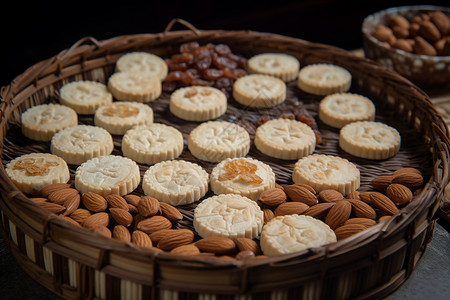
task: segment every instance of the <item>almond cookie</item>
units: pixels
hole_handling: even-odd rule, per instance
[[[386,159],[395,155],[399,150],[401,142],[401,138],[399,132],[394,128],[380,122],[364,121],[356,122],[345,125],[340,131],[339,144],[344,151],[358,157],[376,160]]]
[[[114,155],[106,155],[108,156],[95,157],[85,162],[78,167],[75,174],[75,188],[82,193],[91,192],[97,193],[103,196],[111,194],[118,194],[122,196],[131,193],[140,184],[140,173],[138,165],[135,162],[128,158]]]
[[[346,92],[350,89],[352,76],[347,70],[339,66],[330,64],[313,64],[302,68],[299,73],[297,84],[300,89],[308,93],[319,95],[328,95],[334,93]]]
[[[109,155],[113,150],[114,146],[112,137],[110,133],[104,129],[96,126],[82,125],[77,125],[62,130],[54,135],[51,141],[51,152],[56,155],[61,157],[69,164],[79,165],[84,162],[94,157]]]
[[[254,56],[248,60],[248,68],[250,73],[263,74],[270,75],[279,78],[285,82],[295,80],[299,72],[300,64],[297,58],[293,56],[287,54],[279,53],[262,53]]]
[[[349,194],[359,188],[360,184],[360,171],[354,164],[345,159],[336,156],[316,154],[313,154],[302,158],[295,164],[292,176],[294,183],[307,184],[314,188],[314,190],[318,193],[323,190],[329,189],[333,189],[338,191],[345,195]]]
[[[250,137],[247,131],[242,127],[233,123],[222,121],[209,121],[198,126],[189,134],[188,143],[188,147],[193,156],[199,159],[210,162],[219,162],[227,158],[241,157],[246,155],[250,148]]]
[[[117,60],[116,65],[116,72],[128,71],[132,71],[141,72],[143,71],[151,73],[155,75],[162,81],[165,79],[168,73],[168,66],[166,62],[160,57],[150,53],[144,52],[131,52],[122,56]]]
[[[208,173],[198,165],[193,163],[181,160],[173,160],[171,161],[163,161],[152,166],[145,172],[142,185],[143,190],[146,195],[151,196],[161,201],[174,205],[183,205],[192,203],[198,200],[205,195],[208,190]]]
[[[122,140],[122,151],[125,156],[139,163],[148,164],[154,164],[166,160],[171,160],[178,157],[183,152],[184,142],[182,134],[175,128],[164,124],[154,123],[149,125],[136,127],[127,131]]]
[[[264,222],[263,212],[256,202],[240,195],[232,194],[221,194],[205,199],[197,206],[194,212],[194,219],[193,224],[196,231],[203,238],[214,236],[218,236],[227,237],[232,239],[243,238],[248,238],[252,239],[258,237],[262,229]]]
[[[222,161],[213,168],[210,178],[211,184],[211,189],[216,195],[223,194],[238,194],[249,198],[253,200],[257,200],[260,194],[265,190],[275,187],[275,175],[270,166],[258,160],[247,157],[243,158],[229,158]]]
[[[114,73],[110,76],[108,82],[108,87],[115,99],[122,101],[130,101],[143,102],[145,103],[153,101],[161,95],[162,89],[161,80],[155,75],[149,72],[141,71],[126,71]]]
[[[221,91],[213,87],[193,86],[178,89],[170,95],[170,112],[181,119],[191,121],[203,121],[212,120],[217,118],[225,113],[227,108],[227,96]]]
[[[239,103],[245,106],[263,108],[273,107],[283,102],[286,97],[286,84],[281,80],[273,76],[257,74],[252,74],[241,77],[234,82],[233,87],[233,98]]]
[[[69,181],[70,177],[69,169],[65,161],[61,158],[55,155],[47,153],[32,153],[23,155],[12,160],[6,165],[6,172],[9,177],[16,187],[24,193],[32,194],[36,194],[45,186],[55,183],[65,183]]]
[[[326,223],[309,216],[293,214],[295,215],[289,215],[279,216],[274,218],[265,224],[261,234],[260,243],[261,249],[264,255],[269,256],[274,256],[298,252],[310,248],[318,247],[338,241],[334,232]]]
[[[145,104],[136,102],[114,102],[114,103],[99,107],[95,113],[94,121],[96,126],[102,127],[112,134],[119,135],[125,134],[127,130],[139,125],[148,125],[153,123],[153,111],[151,107]]]
[[[322,99],[319,105],[319,118],[326,124],[336,128],[340,128],[349,123],[359,121],[370,121],[374,120],[375,114],[375,106],[371,100],[361,95],[349,93],[337,93],[335,94],[329,95]]]
[[[54,134],[60,130],[68,127],[78,125],[78,117],[76,112],[70,107],[58,104],[43,104],[41,105],[33,106],[25,111],[21,116],[21,123],[22,133],[28,138],[39,141],[50,141]]]
[[[97,108],[112,102],[112,95],[103,83],[92,81],[76,81],[65,84],[59,91],[60,97],[60,103],[72,108],[79,114],[94,114]]]
[[[312,129],[304,123],[294,120],[281,118],[279,119],[269,120],[257,128],[255,135],[254,142],[257,149],[267,155],[276,158],[287,160],[299,159],[310,154],[314,151],[316,143],[316,136]]]

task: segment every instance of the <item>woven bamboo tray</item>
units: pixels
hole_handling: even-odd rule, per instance
[[[49,59],[34,65],[2,89],[1,114],[0,118],[2,162],[0,173],[1,187],[1,218],[0,227],[10,250],[24,270],[44,286],[67,299],[324,299],[381,298],[392,292],[408,278],[426,249],[432,237],[437,210],[444,205],[442,196],[448,180],[449,143],[447,127],[426,94],[403,78],[371,61],[360,58],[340,49],[273,34],[243,31],[199,30],[182,20],[173,20],[162,33],[121,36],[103,41],[89,37],[81,39],[70,48]],[[371,98],[377,106],[377,119],[396,127],[402,135],[402,150],[393,158],[377,163],[352,157],[340,150],[337,144],[338,131],[319,123],[323,143],[317,147],[316,152],[338,155],[354,162],[361,170],[361,190],[369,190],[368,182],[374,177],[408,166],[419,168],[424,175],[426,183],[421,194],[392,218],[352,237],[330,245],[278,257],[231,261],[204,256],[183,257],[141,249],[129,244],[113,240],[72,225],[37,206],[15,187],[5,174],[4,165],[13,158],[28,152],[50,152],[48,143],[33,142],[23,137],[20,131],[20,114],[29,107],[42,103],[57,102],[57,92],[62,85],[73,80],[94,80],[105,82],[112,73],[117,59],[129,51],[148,51],[165,58],[176,52],[180,44],[197,40],[200,44],[213,43],[226,43],[235,52],[248,57],[261,52],[283,52],[297,57],[302,65],[325,62],[342,66],[352,73],[353,79],[351,91],[363,94]],[[262,114],[272,114],[271,110],[244,110],[231,99],[224,120],[233,121],[246,127],[253,138],[252,124]],[[150,104],[155,112],[155,122],[162,122],[179,128],[185,138],[196,123],[176,121],[168,112],[168,94]],[[294,83],[289,85],[288,100],[276,112],[289,111],[300,102],[313,116],[317,116],[318,98],[296,89]],[[263,158],[273,168],[279,184],[290,184],[293,163]],[[182,209],[186,226],[192,226],[193,205]],[[189,30],[171,31],[172,26],[178,22],[187,26]],[[249,156],[263,159],[252,145]],[[114,154],[120,154],[120,139],[116,137]],[[185,148],[181,158],[196,161]],[[80,123],[92,124],[92,119],[80,117]],[[201,163],[209,172],[214,165]],[[141,175],[147,167],[141,165]],[[75,168],[71,167],[72,177]]]

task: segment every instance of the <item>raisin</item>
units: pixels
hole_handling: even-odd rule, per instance
[[[292,120],[296,119],[293,113],[283,113],[285,114],[281,114],[280,118],[282,118]]]
[[[228,68],[224,68],[223,71],[223,75],[226,77],[234,80],[239,78],[240,77],[247,75],[247,73],[245,70],[237,68],[237,69]]]
[[[176,54],[171,57],[171,61],[175,63],[188,63],[186,64],[192,63],[193,59],[194,59],[194,55],[191,53],[183,53],[179,54]]]
[[[219,44],[215,46],[215,52],[221,56],[229,56],[227,55],[231,54],[231,50],[228,45],[223,44]]]
[[[181,71],[172,71],[168,73],[165,80],[166,82],[179,81],[181,80],[183,72]]]
[[[224,71],[223,71],[219,69],[215,69],[211,68],[212,69],[207,69],[203,71],[202,75],[202,79],[203,78],[207,80],[216,80],[224,75]]]
[[[194,50],[193,54],[195,59],[202,59],[200,58],[211,56],[211,52],[210,51],[205,45]]]
[[[201,59],[198,59],[194,64],[195,69],[202,71],[208,69],[211,65],[211,56],[208,55],[208,56],[201,57]]]
[[[213,86],[214,82],[212,81],[204,80],[200,78],[196,78],[192,81],[192,85],[205,86]]]
[[[213,86],[220,89],[225,88],[232,86],[233,83],[230,79],[225,77],[220,77],[222,78],[218,78]]]
[[[181,45],[180,44],[180,49],[179,49],[181,53],[190,52],[192,53],[195,49],[199,47],[199,46],[198,42],[188,42],[190,43],[185,43]]]
[[[168,66],[171,71],[183,71],[187,69],[188,67],[186,63],[185,62],[177,63],[171,60],[166,60],[166,62]]]
[[[263,125],[265,123],[270,120],[271,120],[271,117],[268,115],[263,115],[256,121],[256,125],[259,126]]]
[[[165,92],[170,93],[174,91],[177,87],[177,83],[174,81],[170,81],[172,82],[163,82],[162,86],[162,90]]]
[[[235,68],[237,67],[237,63],[225,57],[219,56],[216,54],[215,56],[213,53],[212,58],[212,65],[220,69],[229,68]]]

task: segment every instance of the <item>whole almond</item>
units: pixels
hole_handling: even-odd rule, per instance
[[[400,15],[395,15],[388,19],[388,26],[392,28],[393,27],[397,26],[406,29],[408,29],[410,25],[409,21],[404,17]]]
[[[264,224],[265,224],[275,217],[275,216],[272,210],[265,208],[267,209],[263,209],[264,220]]]
[[[377,224],[377,223],[375,220],[367,218],[349,218],[344,224],[344,225],[353,224],[358,224],[363,225],[367,228],[368,228]]]
[[[378,223],[381,223],[391,218],[392,218],[392,216],[386,215],[385,216],[381,216],[378,220]]]
[[[79,207],[80,203],[80,194],[78,193],[76,194],[71,196],[67,198],[63,205],[66,209],[63,214],[67,216],[70,215]]]
[[[231,239],[224,237],[206,237],[195,242],[195,246],[196,246],[203,252],[208,252],[218,254],[224,254],[232,252],[236,247],[235,242]]]
[[[123,241],[127,242],[131,242],[131,236],[130,232],[125,226],[121,225],[117,225],[113,227],[112,238]]]
[[[70,217],[76,221],[81,224],[92,214],[89,210],[82,208],[77,208],[71,215],[70,213]]]
[[[162,215],[168,219],[173,222],[178,222],[182,220],[183,219],[183,215],[182,214],[178,209],[170,204],[163,202],[159,202],[161,213]]]
[[[379,40],[381,42],[385,42],[389,44],[393,44],[391,43],[395,42],[395,37],[393,34],[392,30],[388,27],[381,24],[378,24],[375,29],[375,30],[372,34],[372,36]]]
[[[131,242],[136,245],[140,247],[149,248],[153,248],[153,244],[151,239],[148,234],[147,234],[144,232],[137,230],[133,232],[131,236]]]
[[[299,184],[291,184],[293,185],[288,185],[283,188],[289,199],[295,202],[301,202],[311,206],[318,203],[318,200],[316,196],[310,190],[303,186]]]
[[[377,193],[375,192],[360,192],[359,196],[361,201],[362,201],[368,204],[371,204],[370,195],[373,193]]]
[[[169,229],[172,227],[172,223],[166,218],[162,216],[155,215],[145,219],[141,221],[137,224],[137,229],[142,231],[148,234],[161,230],[165,229]]]
[[[359,218],[366,218],[375,220],[377,216],[375,210],[368,204],[361,200],[353,199],[348,199],[347,201],[352,205],[352,209],[355,216]]]
[[[180,255],[196,255],[200,253],[200,252],[199,248],[192,244],[188,244],[190,245],[185,245],[179,246],[175,248],[170,251],[171,254]]]
[[[128,203],[133,205],[137,207],[141,198],[141,196],[130,194],[128,195],[126,195],[123,197]]]
[[[450,21],[449,17],[442,12],[440,11],[434,11],[429,14],[430,16],[430,21],[434,24],[441,34],[443,36],[447,35],[450,31]]]
[[[75,189],[73,188],[66,188],[64,189],[60,189],[49,194],[48,197],[47,197],[50,202],[58,204],[63,205],[64,203],[68,198],[78,194],[80,193]]]
[[[420,27],[419,23],[415,22],[414,23],[412,22],[409,29],[409,33],[410,37],[414,38],[418,36],[418,34]]]
[[[413,47],[407,40],[403,39],[397,39],[397,41],[391,46],[393,47],[407,52],[411,52],[413,51]]]
[[[179,229],[161,229],[163,230],[155,231],[153,232],[149,235],[152,240],[155,244],[159,243],[159,242],[165,235],[169,234],[174,231],[176,231]]]
[[[116,194],[111,194],[106,196],[105,195],[105,200],[107,201],[110,208],[120,208],[128,211],[128,204],[125,199],[121,196]]]
[[[420,26],[418,34],[426,40],[432,43],[435,42],[441,38],[441,34],[437,27],[431,22],[429,21],[424,21],[420,23]]]
[[[250,251],[254,253],[256,255],[261,254],[261,251],[259,245],[253,240],[249,238],[237,238],[236,240],[236,244],[240,252],[241,251]]]
[[[274,188],[263,191],[260,195],[259,200],[265,205],[274,207],[286,202],[287,198],[287,196],[284,190],[277,188]]]
[[[159,201],[155,198],[148,196],[142,196],[137,207],[139,214],[140,214],[145,217],[152,216],[156,215],[160,210],[160,205]]]
[[[423,178],[421,174],[413,173],[400,173],[402,174],[395,175],[392,181],[392,183],[396,183],[401,184],[413,190],[414,189],[421,187],[423,184]]]
[[[386,189],[386,193],[389,198],[396,204],[398,205],[402,205],[412,200],[413,196],[413,194],[411,190],[407,187],[401,184],[393,183]]]
[[[110,208],[109,211],[112,217],[117,223],[126,227],[127,227],[132,224],[133,220],[133,216],[127,210],[120,208]]]
[[[351,203],[346,200],[343,200],[335,202],[335,204],[330,210],[327,215],[325,219],[325,223],[333,230],[339,227],[346,221],[347,221],[350,216],[352,208]]]
[[[98,233],[110,238],[112,237],[112,234],[110,230],[105,226],[98,226],[91,229],[91,230]]]
[[[426,40],[419,36],[417,36],[416,38],[415,36],[415,41],[413,49],[415,54],[426,55],[432,56],[436,56],[437,54],[437,52],[435,48],[429,43]]]
[[[408,37],[409,37],[409,26],[408,28],[398,27],[400,26],[395,26],[391,28],[394,35],[397,39],[396,41],[397,43],[398,39],[404,39]],[[394,42],[393,46],[395,44]]]
[[[165,251],[170,251],[175,248],[183,245],[187,245],[192,243],[194,238],[194,234],[192,230],[186,229],[178,229],[180,230],[176,230],[172,231],[161,238],[157,245],[157,247]]]
[[[297,183],[295,185],[306,189],[311,192],[311,193],[315,195],[316,193],[317,195],[317,193],[313,187],[307,184]]]
[[[331,208],[335,205],[335,202],[332,202],[328,203],[319,203],[307,209],[304,213],[304,215],[313,217],[317,219],[323,220],[326,216]]]
[[[335,202],[341,200],[345,199],[344,198],[343,194],[336,190],[330,189],[326,189],[319,192],[318,197],[322,202]]]
[[[370,198],[371,204],[378,208],[382,211],[390,215],[394,215],[395,214],[399,211],[393,201],[383,194],[381,193],[375,192],[370,195]]]
[[[107,226],[109,223],[109,217],[108,213],[104,212],[97,212],[99,213],[95,213],[86,218],[82,224],[82,226],[88,228],[88,229],[92,229],[99,226]]]
[[[127,203],[128,209],[129,212],[133,215],[139,214],[138,213],[137,207],[131,204]]]
[[[245,260],[250,258],[254,258],[255,257],[255,253],[252,253],[254,252],[247,250],[243,250],[245,251],[241,251],[235,256],[236,260]]]
[[[67,209],[63,206],[55,203],[49,202],[39,202],[38,205],[48,211],[55,214],[60,214],[62,213]]]
[[[348,199],[360,199],[360,192],[358,191],[354,191],[350,193],[345,197]]]
[[[275,216],[281,216],[295,214],[302,214],[310,207],[304,203],[300,202],[287,202],[280,205],[276,208],[274,212]]]
[[[33,198],[29,198],[30,200],[36,204],[38,204],[43,202],[47,202],[48,199],[47,198],[35,197]]]
[[[85,207],[89,210],[93,212],[101,212],[106,210],[108,206],[108,204],[106,200],[102,195],[92,192],[87,192],[82,195],[81,199]]]
[[[48,185],[41,189],[40,194],[44,197],[48,197],[51,193],[61,189],[70,188],[71,186],[70,184],[66,183],[55,183]]]
[[[80,223],[79,223],[70,217],[66,216],[62,214],[58,216],[60,216],[60,217],[76,226],[81,227]]]
[[[372,185],[374,189],[375,189],[378,191],[384,192],[388,186],[392,183],[393,176],[391,175],[382,175],[375,178],[370,181],[370,185]]]
[[[366,226],[359,224],[346,224],[348,225],[343,225],[336,229],[335,228],[335,233],[338,241],[349,237],[366,229]]]

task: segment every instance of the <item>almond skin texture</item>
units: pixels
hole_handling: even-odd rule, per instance
[[[366,226],[366,228],[368,228],[377,224],[377,223],[375,220],[366,218],[349,218],[344,224],[344,225],[353,224],[358,224]]]
[[[142,231],[148,234],[161,230],[165,229],[169,229],[172,227],[172,223],[166,218],[162,216],[153,216],[140,221],[137,225],[137,229]]]
[[[407,173],[415,173],[421,175],[423,174],[418,170],[419,169],[408,167],[404,167],[406,168],[401,168],[394,171],[392,175],[396,176],[397,175]]]
[[[272,210],[268,209],[263,209],[264,220],[264,224],[268,222],[275,217],[275,216]]]
[[[86,209],[82,208],[77,208],[70,216],[70,217],[79,223],[82,224],[86,218],[93,214],[92,213]]]
[[[127,227],[132,224],[133,220],[133,216],[127,210],[120,208],[110,208],[109,210],[112,217],[117,223],[126,227]]]
[[[50,202],[41,202],[36,204],[50,212],[55,214],[59,214],[63,213],[66,209],[64,206],[54,203]]]
[[[93,228],[92,227],[92,231],[96,232],[110,238],[112,237],[112,234],[110,230],[105,226],[98,226]]]
[[[42,196],[47,198],[51,193],[61,189],[70,188],[71,186],[70,184],[66,183],[56,183],[48,185],[41,189],[40,193]]]
[[[187,229],[181,229],[177,230],[174,230],[162,237],[160,241],[158,242],[157,247],[165,251],[170,251],[175,248],[183,245],[187,245],[192,243],[194,238],[194,234],[191,230]]]
[[[373,193],[377,193],[375,192],[361,192],[359,195],[360,200],[368,204],[371,204],[370,195]]]
[[[347,221],[350,216],[352,208],[351,204],[346,200],[340,200],[342,201],[337,201],[335,205],[331,208],[327,215],[325,219],[325,223],[333,230],[339,227],[346,221]]]
[[[75,189],[71,188],[64,188],[66,189],[61,189],[53,192],[48,195],[48,201],[58,204],[63,205],[68,198],[76,195],[80,193]]]
[[[355,234],[365,230],[367,228],[363,225],[359,224],[349,224],[341,226],[339,228],[335,229],[335,233],[338,241],[349,237]]]
[[[162,230],[161,230],[153,232],[149,235],[152,240],[155,244],[159,243],[160,240],[165,236],[169,234],[174,231],[179,230],[177,229],[164,229]]]
[[[287,198],[287,196],[285,192],[281,189],[277,188],[273,188],[263,191],[260,195],[259,200],[265,205],[274,207],[286,202]]]
[[[275,216],[279,216],[295,214],[301,214],[305,212],[309,207],[309,206],[304,203],[300,202],[287,202],[280,205],[276,208],[274,212]]]
[[[304,212],[304,215],[313,217],[317,219],[323,220],[326,216],[331,208],[335,205],[335,202],[331,202],[329,203],[320,203],[313,206],[312,206]]]
[[[399,15],[394,15],[396,16],[392,16],[388,21],[388,25],[389,27],[393,27],[397,26],[405,29],[409,29],[410,25],[409,21],[404,17]]]
[[[142,196],[137,207],[139,214],[140,214],[145,217],[152,216],[156,215],[160,210],[160,204],[158,200],[152,197],[148,196]]]
[[[129,194],[131,195],[127,195],[123,196],[123,197],[128,203],[133,205],[137,207],[141,198],[140,196],[136,195]]]
[[[73,213],[79,206],[81,197],[79,193],[76,194],[67,198],[63,205],[66,209],[63,214],[67,216]]]
[[[416,38],[415,36],[415,41],[413,49],[415,54],[423,55],[436,56],[437,54],[437,52],[435,48],[429,43],[426,40],[419,36],[417,36]]]
[[[370,185],[372,185],[375,190],[383,192],[386,190],[387,186],[392,183],[393,176],[391,175],[384,175],[376,177],[372,181],[371,179]]]
[[[131,242],[131,236],[130,232],[125,226],[121,225],[116,225],[113,230],[112,235],[113,238],[119,240],[126,242]]]
[[[183,216],[179,210],[175,207],[169,204],[164,202],[160,202],[159,204],[160,206],[161,214],[168,219],[173,222],[178,222],[182,220],[183,218]]]
[[[190,245],[185,245],[179,246],[175,248],[170,251],[171,254],[180,255],[196,255],[200,253],[200,252],[199,248],[192,244],[188,244]]]
[[[59,215],[60,217],[76,226],[81,227],[80,223],[79,223],[70,217],[63,215]]]
[[[409,42],[404,39],[397,39],[397,41],[392,45],[393,47],[407,52],[411,52],[413,51],[413,47]]]
[[[153,246],[151,238],[144,232],[137,230],[133,232],[131,236],[131,242],[136,245],[140,247],[149,248],[153,248]]]
[[[128,211],[128,205],[126,201],[122,196],[115,194],[111,194],[106,196],[105,197],[106,201],[107,201],[110,208],[120,208]]]
[[[429,21],[424,21],[420,23],[419,34],[420,35],[428,41],[431,42],[435,42],[441,38],[441,34],[437,27],[431,22]]]
[[[237,238],[236,240],[236,244],[240,252],[241,251],[250,251],[254,253],[256,255],[261,254],[261,252],[260,248],[257,243],[253,240],[249,238]]]
[[[338,191],[330,189],[320,191],[318,197],[322,202],[334,202],[345,199],[344,198],[344,196]]]
[[[107,226],[109,223],[109,215],[105,212],[100,212],[91,215],[85,219],[82,225],[87,228],[90,229],[92,229],[99,226]]]
[[[389,215],[393,215],[397,213],[399,211],[393,201],[386,196],[380,193],[376,192],[375,192],[370,195],[370,199],[372,204],[373,205]]]
[[[401,184],[413,190],[418,188],[422,186],[423,184],[423,178],[421,174],[413,173],[404,173],[396,175],[391,182]]]
[[[389,198],[396,204],[398,205],[402,205],[407,203],[412,200],[413,196],[413,194],[411,190],[407,187],[401,184],[393,183],[395,184],[391,184],[386,190],[386,193]]]
[[[93,212],[100,212],[105,211],[108,206],[108,203],[104,197],[96,193],[90,192],[88,192],[83,194],[81,199],[85,207],[89,210]]]
[[[291,184],[293,185],[288,185],[283,188],[289,199],[295,202],[301,202],[306,204],[310,206],[314,205],[318,203],[318,199],[317,198],[310,190],[303,186],[298,184]]]
[[[195,246],[196,246],[203,252],[208,252],[220,255],[220,254],[224,254],[232,252],[236,247],[236,245],[234,241],[228,238],[224,237],[206,237],[195,242]]]
[[[369,205],[363,201],[355,199],[348,199],[347,201],[352,205],[352,209],[355,216],[359,218],[366,218],[375,220],[377,216],[375,210]]]
[[[429,14],[431,19],[430,20],[438,29],[442,36],[444,36],[448,34],[450,30],[450,20],[445,14],[440,11],[435,11]]]

